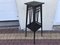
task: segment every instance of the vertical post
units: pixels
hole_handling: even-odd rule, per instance
[[[30,9],[29,12],[29,25],[31,23],[32,13]]]
[[[25,37],[27,37],[27,28],[28,16],[28,7],[27,5],[26,12],[26,26],[25,33]]]
[[[42,21],[42,6],[41,4],[40,8],[41,20],[41,36],[43,36],[43,31],[42,24],[43,26]]]
[[[37,21],[38,23],[39,13],[39,12],[37,12]]]
[[[35,22],[35,10],[36,10],[34,6],[33,8],[33,22]]]
[[[33,22],[35,22],[35,17],[36,9],[37,8],[33,7]],[[34,45],[35,43],[35,30],[34,32]]]
[[[34,33],[34,45],[35,43],[35,31]]]

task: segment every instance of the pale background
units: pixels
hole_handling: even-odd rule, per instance
[[[32,0],[7,0],[9,1],[5,0],[0,0],[0,21],[3,20],[19,20],[19,21],[21,28],[21,29],[25,29],[25,25],[26,13],[26,5],[24,3],[31,1],[34,1]],[[52,30],[52,29],[54,22],[54,17],[56,12],[56,8],[57,0],[33,0],[35,1],[44,2],[45,4],[43,6],[43,29],[46,30]],[[1,10],[5,10],[6,11],[1,11]],[[1,4],[1,2],[2,2],[2,3]],[[5,2],[5,3],[4,4],[4,2]],[[5,6],[4,7],[4,5],[5,5]],[[3,8],[2,9],[2,7],[3,7]]]
[[[18,18],[17,19],[17,14],[16,1],[14,0],[0,0],[0,21],[7,20],[17,20]]]
[[[58,0],[57,4],[56,11],[54,19],[54,25],[60,25],[60,0]]]
[[[43,29],[46,30],[52,30],[54,17],[55,13],[56,6],[57,0],[35,0],[38,1],[46,3],[43,5]],[[25,27],[25,20],[26,14],[25,16],[26,11],[26,7],[24,3],[31,1],[33,0],[16,0],[17,4],[18,11],[19,15],[19,19],[21,27],[23,30]]]

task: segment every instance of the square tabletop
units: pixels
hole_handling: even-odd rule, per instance
[[[44,4],[43,2],[32,1],[30,2],[25,3],[26,5],[34,7],[37,6]]]

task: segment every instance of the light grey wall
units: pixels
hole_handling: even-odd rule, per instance
[[[57,0],[35,0],[38,1],[46,3],[43,5],[43,29],[46,30],[52,30],[53,22],[54,17],[55,13],[56,4]],[[19,19],[21,27],[23,30],[25,27],[25,23],[26,11],[26,6],[23,4],[26,2],[33,1],[31,0],[16,0],[17,4],[18,12]]]
[[[25,25],[26,15],[26,5],[24,3],[31,1],[33,0],[16,0],[17,8],[18,14],[19,18],[18,16],[20,24],[21,28],[21,29],[25,29]]]
[[[52,30],[54,17],[55,13],[56,6],[57,0],[37,0],[35,1],[45,2],[45,4],[43,6],[43,29],[46,30]]]
[[[56,11],[54,21],[54,25],[60,25],[60,0],[57,1]]]
[[[14,0],[0,0],[0,21],[5,20],[18,20],[17,15],[17,14],[16,1]]]

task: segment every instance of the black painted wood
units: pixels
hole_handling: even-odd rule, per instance
[[[24,3],[29,7],[27,7],[26,16],[26,28],[25,32],[26,32],[25,36],[27,36],[27,28],[28,28],[32,31],[34,32],[34,45],[35,43],[35,34],[38,29],[41,28],[41,37],[43,32],[42,23],[42,4],[45,4],[42,2],[33,1],[31,2]],[[33,16],[32,14],[33,18],[33,22],[30,21],[32,20],[30,15],[28,14],[28,10],[29,10],[32,9],[33,11]],[[41,18],[41,22],[37,22],[39,21],[38,19],[39,13],[36,17],[36,13],[37,13],[40,12],[41,17],[40,15]],[[28,20],[27,22],[28,19],[28,15],[29,17],[29,24],[27,24]],[[37,21],[36,20],[37,18]]]
[[[27,5],[32,7],[36,7],[41,5],[45,3],[42,2],[33,1],[25,3]]]
[[[27,35],[27,28],[28,16],[28,7],[27,5],[26,12],[26,25],[25,34],[25,38]]]

